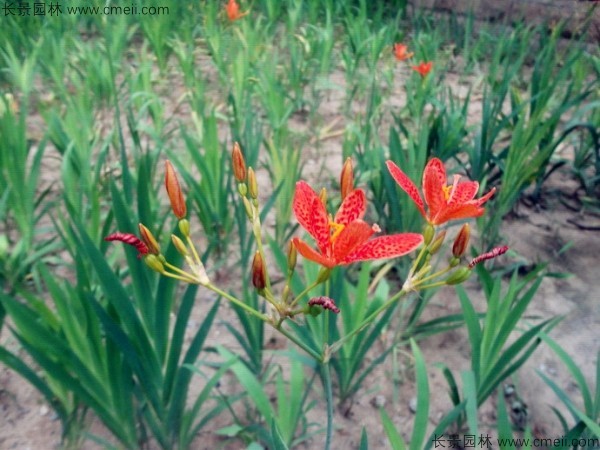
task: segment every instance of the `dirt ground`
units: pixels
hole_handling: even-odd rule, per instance
[[[590,213],[579,213],[568,208],[564,201],[570,199],[578,186],[564,170],[553,174],[544,189],[542,204],[531,207],[521,204],[516,213],[505,221],[503,231],[505,241],[518,255],[518,260],[528,263],[548,261],[550,271],[570,273],[569,278],[545,278],[531,305],[527,317],[549,318],[559,315],[565,317],[551,335],[578,364],[591,386],[595,373],[595,363],[600,343],[600,278],[597,273],[598,256],[600,252],[600,218]],[[414,416],[410,407],[415,395],[414,381],[408,369],[401,384],[395,386],[390,380],[392,361],[390,357],[373,374],[355,398],[350,413],[346,415],[337,410],[335,420],[334,448],[347,449],[357,448],[363,426],[368,430],[370,449],[388,449],[377,408],[382,403],[406,440],[410,437]],[[60,424],[53,412],[36,391],[16,374],[0,366],[0,449],[36,450],[60,448]],[[579,401],[580,396],[566,369],[550,349],[542,345],[513,380],[523,401],[528,405],[529,422],[540,437],[559,437],[562,431],[552,413],[551,405],[564,412],[564,407],[536,372],[542,371],[570,394],[573,400]],[[432,430],[451,405],[444,376],[433,364],[442,361],[458,376],[461,370],[469,368],[470,350],[465,329],[461,329],[421,341],[420,346],[427,362],[432,402],[429,417]],[[312,182],[330,175],[336,177],[341,165],[341,136],[322,143],[318,151],[309,151],[303,156],[304,178]],[[244,448],[242,441],[225,441],[210,432],[231,423],[229,416],[222,416],[200,435],[194,445],[195,449]],[[459,303],[452,288],[445,288],[436,296],[427,312],[429,318],[460,312]],[[492,430],[495,422],[495,395],[480,409],[482,426]],[[309,421],[325,424],[323,394],[317,382],[312,396],[321,401],[310,413]],[[208,345],[219,343],[235,349],[232,338],[223,326],[215,324]],[[325,124],[335,119],[342,100],[333,94],[328,98]],[[211,301],[203,299],[198,303],[189,332],[194,332]],[[5,326],[0,337],[0,342],[11,350],[23,354]],[[472,298],[477,298],[479,307],[484,307],[483,296],[476,281],[470,280],[466,286]],[[396,103],[403,104],[401,80],[404,73],[399,69],[398,78],[391,96],[397,95]],[[322,433],[306,444],[305,448],[323,448],[324,437]],[[47,177],[57,177],[56,161],[48,159]],[[223,305],[219,314],[223,320],[234,320],[228,305]],[[106,432],[92,418],[90,427],[93,432],[106,436]],[[226,378],[222,389],[237,389],[233,378]],[[446,82],[455,83],[456,92],[465,91],[463,83],[448,77]],[[472,120],[477,121],[478,103],[473,95]],[[34,135],[44,130],[41,121],[34,122]],[[97,449],[96,444],[87,441],[80,449]],[[338,72],[333,75],[335,82],[343,83],[343,75]],[[268,185],[268,179],[259,172],[260,184]],[[558,253],[567,244],[571,245],[567,251]],[[176,92],[171,98],[181,98]],[[400,357],[402,365],[408,361]],[[283,345],[280,339],[275,345]]]

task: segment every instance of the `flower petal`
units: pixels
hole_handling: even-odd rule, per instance
[[[479,183],[475,181],[468,181],[456,184],[451,193],[450,197],[448,201],[448,205],[462,204],[472,200],[475,196],[479,188]]]
[[[319,197],[307,183],[303,181],[296,182],[296,189],[293,201],[293,209],[297,219],[300,224],[315,240],[322,253],[326,253],[329,246],[329,239],[330,233],[329,226],[329,222],[325,208]]]
[[[493,196],[496,190],[496,188],[494,187],[487,193],[482,197],[478,199],[475,200],[475,203],[479,206],[483,205],[483,204]]]
[[[404,191],[409,195],[416,205],[423,216],[426,217],[424,203],[419,193],[419,190],[413,182],[397,165],[391,161],[387,161],[386,163],[388,170],[393,178]]]
[[[339,235],[335,240],[333,244],[333,259],[338,262],[345,259],[348,255],[365,243],[375,232],[372,226],[361,220],[357,220],[346,225]]]
[[[293,244],[301,255],[305,258],[329,268],[332,268],[336,266],[336,262],[332,260],[317,252],[311,247],[303,241],[298,238],[293,238],[292,241]]]
[[[455,220],[479,217],[484,214],[485,210],[484,208],[479,206],[473,201],[468,203],[449,206],[440,211],[436,216],[432,217],[431,222],[434,225],[439,225],[451,220]]]
[[[392,258],[402,256],[414,250],[422,244],[423,238],[422,234],[412,233],[404,233],[400,234],[381,236],[370,240],[345,258],[341,263],[346,264],[356,261],[362,261],[385,258]]]
[[[366,200],[366,195],[362,189],[356,189],[349,192],[344,199],[334,219],[335,223],[346,225],[356,220],[362,219],[365,213],[367,207]]]
[[[446,200],[443,189],[446,185],[447,178],[445,168],[443,162],[437,158],[432,158],[425,167],[423,178],[423,193],[427,204],[429,208],[429,216],[433,218],[437,216],[442,209],[446,206]]]

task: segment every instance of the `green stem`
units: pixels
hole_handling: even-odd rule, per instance
[[[263,314],[246,304],[224,291],[215,286],[209,283],[206,287],[216,293],[224,297],[241,308],[263,321],[270,323],[270,319],[267,315]]]
[[[274,328],[282,334],[301,348],[318,362],[323,363],[323,356],[318,353],[313,349],[308,346],[308,345],[301,341],[295,336],[280,326],[274,326]]]
[[[313,289],[320,284],[321,284],[321,281],[317,280],[307,287],[290,303],[290,307],[294,306],[298,303],[300,299],[306,295]]]

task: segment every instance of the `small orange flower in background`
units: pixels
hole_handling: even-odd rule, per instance
[[[248,11],[247,11],[243,13],[240,12],[240,7],[236,0],[229,0],[225,8],[228,19],[232,22],[237,20],[243,17],[248,14]]]
[[[473,218],[483,215],[484,211],[483,204],[495,193],[495,187],[481,198],[475,199],[480,183],[473,181],[459,182],[460,175],[455,175],[452,185],[447,185],[447,174],[443,163],[439,158],[434,158],[429,161],[424,170],[422,187],[424,198],[424,202],[418,189],[409,177],[395,164],[391,161],[386,162],[389,172],[397,183],[412,199],[425,219],[432,225],[439,225],[451,220]],[[429,209],[425,212],[425,203]]]
[[[404,61],[412,57],[415,54],[412,52],[408,52],[408,46],[401,43],[395,43],[394,46],[394,54],[397,60],[400,61]]]
[[[402,256],[416,249],[423,241],[423,236],[415,233],[409,233],[381,236],[370,240],[372,235],[380,230],[377,225],[370,225],[362,220],[367,207],[365,193],[360,189],[355,189],[347,194],[334,218],[328,215],[324,204],[314,190],[305,181],[301,181],[296,184],[296,189],[293,201],[293,210],[300,225],[315,239],[318,250],[314,249],[302,240],[298,238],[293,238],[292,242],[302,256],[317,263],[329,268],[354,262],[397,257]]]
[[[420,64],[416,66],[412,66],[412,69],[419,73],[422,77],[424,77],[431,71],[432,67],[432,62],[421,62]]]

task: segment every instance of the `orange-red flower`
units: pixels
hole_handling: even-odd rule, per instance
[[[315,239],[318,250],[312,248],[298,237],[291,240],[301,255],[328,268],[332,268],[338,265],[345,265],[353,262],[396,257],[404,255],[414,250],[424,241],[421,234],[410,233],[382,236],[370,240],[372,235],[380,230],[377,225],[370,225],[362,220],[367,207],[365,193],[360,189],[354,189],[345,197],[335,217],[328,216],[325,206],[317,194],[307,183],[301,181],[296,184],[296,189],[293,201],[293,210],[300,225]]]
[[[432,62],[422,62],[418,65],[414,66],[412,66],[412,69],[419,73],[422,77],[424,77],[431,71],[432,67]]]
[[[398,166],[391,161],[386,162],[389,172],[402,189],[411,197],[426,220],[432,225],[439,225],[451,220],[478,217],[484,213],[483,204],[495,193],[495,187],[481,198],[475,199],[480,183],[473,181],[459,182],[460,176],[455,174],[452,185],[447,185],[447,176],[443,162],[437,158],[433,158],[427,164],[424,171],[422,188],[424,197],[424,201],[414,183]],[[425,212],[425,203],[429,209]]]
[[[239,4],[234,0],[229,0],[225,8],[228,19],[232,22],[237,20],[243,17],[248,14],[248,11],[241,13],[240,10]]]
[[[395,43],[394,46],[394,54],[397,60],[399,61],[403,61],[408,59],[412,57],[414,53],[412,52],[408,52],[408,46],[401,43]]]

